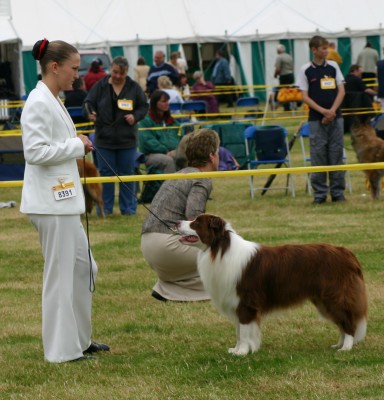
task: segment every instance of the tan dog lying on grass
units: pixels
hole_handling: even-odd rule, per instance
[[[86,210],[89,215],[92,211],[94,202],[98,205],[100,211],[100,215],[104,218],[105,217],[103,205],[102,192],[102,183],[92,183],[90,184],[83,185],[85,198]],[[85,160],[85,165],[83,159],[77,160],[80,177],[84,177],[88,178],[100,176],[95,164],[88,160]],[[84,171],[84,166],[86,167]]]
[[[351,132],[352,145],[356,153],[358,161],[361,163],[367,163],[384,162],[384,140],[378,137],[375,130],[368,121],[366,122],[356,122],[352,125]],[[371,194],[373,199],[379,199],[381,190],[381,179],[384,174],[384,170],[364,170],[370,188]]]

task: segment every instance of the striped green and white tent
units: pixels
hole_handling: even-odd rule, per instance
[[[351,63],[355,62],[358,54],[369,40],[380,54],[384,43],[384,32],[382,24],[384,17],[384,0],[347,1],[335,0],[316,1],[312,0],[155,0],[80,0],[0,0],[0,2],[10,2],[14,27],[23,44],[23,63],[25,88],[28,93],[34,86],[37,74],[37,66],[31,55],[31,49],[36,40],[46,37],[50,40],[61,39],[73,44],[80,49],[105,49],[111,56],[126,55],[131,65],[135,65],[139,55],[144,56],[148,64],[152,64],[154,51],[161,49],[168,54],[176,49],[183,51],[187,44],[196,43],[198,63],[204,58],[204,44],[230,44],[232,72],[238,84],[247,85],[263,98],[266,92],[259,92],[258,86],[265,85],[269,88],[278,83],[273,76],[277,45],[282,42],[294,58],[296,75],[302,64],[311,59],[307,41],[315,34],[320,34],[337,43],[337,47],[343,58],[342,71],[346,73]]]

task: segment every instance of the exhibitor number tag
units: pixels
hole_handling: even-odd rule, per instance
[[[60,200],[64,200],[76,196],[76,192],[74,183],[72,182],[68,182],[66,183],[62,183],[59,185],[52,187],[53,191],[55,199],[55,200],[59,201]]]

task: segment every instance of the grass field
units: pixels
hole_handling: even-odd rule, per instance
[[[1,209],[0,254],[0,399],[195,399],[382,399],[384,391],[384,323],[383,210],[382,201],[373,202],[366,190],[363,173],[352,171],[353,194],[346,193],[347,202],[312,206],[312,197],[305,193],[305,175],[295,175],[296,197],[285,196],[284,191],[271,191],[264,196],[257,194],[253,201],[249,198],[248,177],[215,179],[212,197],[206,211],[224,216],[245,239],[270,244],[324,242],[348,247],[357,255],[363,265],[369,297],[369,318],[367,339],[349,352],[338,352],[331,348],[338,338],[337,328],[319,319],[315,311],[309,304],[265,321],[262,326],[263,342],[259,353],[239,358],[227,354],[227,348],[234,345],[235,333],[231,324],[217,313],[210,302],[188,303],[157,302],[150,295],[156,277],[140,253],[140,228],[147,211],[140,206],[137,215],[129,217],[115,216],[102,220],[91,214],[89,223],[90,239],[99,268],[93,311],[94,339],[108,343],[112,353],[98,356],[95,362],[51,364],[44,362],[41,337],[41,287],[43,262],[37,236],[26,217],[16,209]],[[20,200],[20,188],[0,189],[0,201]],[[301,166],[300,146],[297,142],[293,150],[294,166]],[[347,135],[346,144],[350,164],[357,162]],[[278,176],[274,185],[284,176]]]

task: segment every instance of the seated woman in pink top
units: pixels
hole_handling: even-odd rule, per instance
[[[191,93],[192,95],[190,99],[192,101],[196,101],[201,100],[207,102],[207,113],[219,113],[219,105],[217,99],[215,95],[207,94],[210,92],[214,91],[215,87],[212,82],[206,81],[204,79],[203,73],[200,71],[195,71],[192,78],[197,82],[193,85]],[[202,95],[196,95],[199,91]]]

